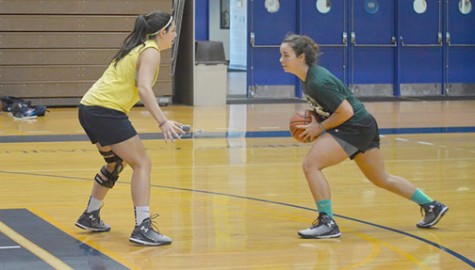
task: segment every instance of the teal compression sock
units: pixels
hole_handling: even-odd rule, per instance
[[[411,196],[410,200],[411,200],[420,205],[424,205],[433,202],[433,199],[432,199],[419,189],[416,189],[416,190],[412,196]]]
[[[323,213],[327,214],[329,217],[333,218],[333,216],[332,205],[331,200],[319,200],[321,201],[317,201],[316,204],[319,213],[325,212]]]

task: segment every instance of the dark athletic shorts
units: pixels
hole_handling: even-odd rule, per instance
[[[364,153],[366,151],[373,148],[380,148],[380,136],[377,123],[373,116],[369,115],[368,117],[356,124],[351,124],[346,122],[339,126],[333,129],[326,131],[329,133],[335,138],[338,143],[342,146],[352,160],[360,152]]]
[[[78,115],[80,123],[84,129],[91,142],[94,144],[98,142],[103,146],[107,146],[119,143],[134,137],[137,133],[126,114],[120,111],[97,106],[91,106],[79,105]]]

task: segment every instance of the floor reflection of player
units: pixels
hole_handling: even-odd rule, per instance
[[[88,264],[91,270],[92,269],[107,269],[101,253],[97,250],[88,245],[86,242],[82,241],[83,242],[78,242],[78,247],[87,258]]]

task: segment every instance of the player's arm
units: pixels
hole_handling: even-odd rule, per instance
[[[345,99],[340,104],[334,112],[325,120],[320,123],[321,127],[325,130],[327,130],[335,128],[339,126],[348,120],[354,115],[354,111],[353,108],[349,102]]]
[[[155,48],[148,48],[141,53],[137,75],[137,82],[138,92],[140,99],[146,108],[159,125],[163,132],[166,142],[169,138],[172,142],[176,138],[180,138],[178,133],[182,134],[183,132],[179,127],[181,124],[168,120],[160,108],[156,100],[156,98],[152,88],[155,73],[160,64],[160,54]]]
[[[307,140],[309,138],[314,138],[319,136],[327,130],[332,129],[342,124],[353,116],[354,112],[352,107],[350,103],[345,99],[340,104],[334,112],[328,118],[321,122],[317,121],[314,115],[311,115],[312,119],[311,123],[307,125],[297,126],[300,128],[306,129],[299,135],[303,140]]]

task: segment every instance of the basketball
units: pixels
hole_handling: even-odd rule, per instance
[[[309,110],[305,110],[303,111],[299,111],[294,114],[290,119],[289,125],[289,129],[292,136],[298,141],[304,143],[309,143],[315,141],[308,138],[306,141],[299,137],[299,136],[304,130],[305,129],[297,128],[298,125],[305,125],[310,124],[312,120],[311,115],[313,114],[317,120],[318,122],[319,117],[317,117],[313,111]]]

